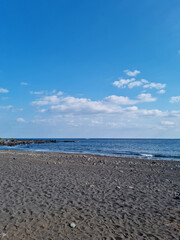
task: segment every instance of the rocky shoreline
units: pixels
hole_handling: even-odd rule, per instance
[[[34,140],[30,139],[26,140],[15,139],[11,138],[13,139],[0,139],[0,146],[14,146],[19,145],[34,144],[50,143],[56,143],[56,140]]]

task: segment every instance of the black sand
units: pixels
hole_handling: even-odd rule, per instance
[[[28,240],[49,240],[104,239],[155,240],[163,240],[180,239],[180,162],[171,161],[161,161],[130,159],[89,155],[33,152],[9,151],[0,151],[0,239],[19,240],[23,239]]]

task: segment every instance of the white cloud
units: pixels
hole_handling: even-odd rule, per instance
[[[166,91],[163,89],[160,90],[156,93],[160,94],[164,94]]]
[[[129,70],[124,70],[125,73],[129,76],[133,77],[140,73],[140,71],[138,70],[131,71]]]
[[[84,98],[78,98],[70,96],[66,97],[60,95],[57,102],[49,101],[47,105],[41,104],[33,105],[38,106],[39,114],[30,122],[34,124],[39,124],[51,126],[61,126],[61,128],[76,127],[74,128],[80,127],[79,129],[93,128],[110,130],[111,128],[132,129],[138,129],[142,131],[148,128],[162,130],[173,129],[173,125],[178,127],[178,123],[180,116],[180,111],[163,111],[159,109],[147,109],[145,108],[141,109],[133,104],[139,104],[143,102],[152,102],[156,100],[156,98],[153,98],[150,93],[143,93],[138,95],[135,99],[131,99],[127,97],[112,95],[98,101],[93,101],[92,99]],[[36,102],[46,100],[43,98],[39,98]]]
[[[161,121],[161,124],[164,125],[168,126],[172,126],[176,123],[169,121]]]
[[[54,95],[59,96],[63,95],[63,92],[62,91],[58,91],[58,93],[56,90],[50,91],[40,90],[42,91],[30,91],[29,93],[33,95],[43,95],[41,94],[48,95]]]
[[[173,117],[180,117],[180,110],[176,111],[178,110],[173,110],[172,112],[171,110],[170,116]]]
[[[56,95],[50,96],[46,96],[37,100],[32,102],[31,104],[35,106],[41,107],[44,106],[44,108],[39,108],[39,112],[43,113],[48,112],[60,113],[85,114],[101,114],[99,113],[108,114],[120,113],[125,110],[126,112],[133,111],[137,111],[137,107],[135,106],[124,109],[118,105],[134,105],[139,103],[148,102],[152,102],[156,101],[156,98],[153,98],[148,92],[147,94],[143,93],[144,94],[139,94],[136,99],[131,99],[127,97],[121,96],[112,95],[107,97],[100,101],[94,101],[90,99],[84,98],[76,98],[71,96],[65,97],[57,97]],[[47,106],[50,105],[50,107]]]
[[[141,82],[144,83],[148,83],[149,81],[145,79],[141,79]]]
[[[105,98],[104,99],[108,102],[116,104],[125,105],[131,105],[139,103],[148,102],[152,102],[156,101],[156,98],[153,98],[151,94],[147,93],[143,93],[138,95],[136,100],[131,99],[128,97],[112,95]]]
[[[160,110],[156,109],[146,110],[148,109],[141,109],[140,111],[139,109],[139,114],[142,115],[146,116],[159,117],[166,117],[170,114],[166,111],[164,112]]]
[[[56,95],[51,95],[53,96],[45,96],[36,101],[34,101],[33,100],[32,105],[39,106],[50,105],[55,104],[59,104],[60,100]]]
[[[138,107],[137,106],[133,106],[131,107],[127,107],[123,110],[132,112],[134,111],[137,111],[138,109]]]
[[[108,127],[142,129],[147,127],[145,126],[152,126],[152,121],[154,127],[158,127],[164,129],[171,129],[168,127],[174,126],[178,126],[177,122],[179,121],[180,115],[180,111],[163,111],[159,109],[152,109],[140,108],[138,104],[155,102],[157,99],[149,93],[142,93],[138,95],[132,99],[127,96],[123,96],[111,95],[99,100],[93,100],[88,98],[68,96],[64,96],[62,92],[55,92],[51,95],[46,95],[51,93],[47,91],[44,91],[44,95],[38,96],[31,104],[37,108],[38,114],[34,120],[28,122],[36,124],[40,123],[44,124],[48,124],[50,126],[68,126],[75,127],[79,126],[94,127],[104,128]],[[124,85],[128,87],[128,84],[135,82],[134,77],[131,82],[120,82]],[[145,79],[141,79],[142,86],[147,83]],[[24,121],[19,117],[20,122]],[[170,123],[174,123],[174,125]]]
[[[152,88],[158,89],[162,89],[166,87],[166,84],[158,83],[150,82],[152,83],[146,84],[142,87],[145,88],[153,89]]]
[[[60,91],[59,92],[58,91],[56,95],[59,96],[63,95],[63,93],[64,92]]]
[[[141,93],[143,94],[139,94],[137,97],[140,101],[141,102],[152,102],[156,101],[156,98],[154,98],[150,95],[152,94],[146,93]]]
[[[131,88],[138,86],[141,86],[142,84],[142,82],[140,81],[135,81],[130,83],[129,82],[128,87]]]
[[[131,88],[140,86],[146,84],[144,83],[148,83],[149,82],[145,79],[140,79],[142,80],[130,82],[128,85],[129,88],[131,89]]]
[[[22,122],[20,123],[27,122],[23,119],[25,118],[17,118],[16,121],[18,122]]]
[[[119,88],[125,88],[129,83],[134,81],[136,79],[134,78],[128,79],[124,79],[120,78],[118,81],[114,81],[113,84],[113,85],[118,87]]]
[[[139,87],[141,86],[146,89],[150,89],[154,88],[159,90],[159,92],[157,93],[161,94],[165,93],[164,87],[165,89],[166,85],[166,84],[150,82],[145,79],[137,80],[134,79],[136,78],[124,79],[125,78],[121,78],[117,81],[115,81],[114,80],[113,85],[119,88],[125,88],[127,87],[131,89],[135,87]]]
[[[9,90],[2,88],[0,88],[0,93],[8,93],[9,91]]]
[[[0,109],[3,109],[8,110],[10,109],[14,106],[11,105],[7,105],[9,106],[0,106]]]
[[[19,84],[26,86],[29,84],[26,82],[22,82]]]
[[[30,91],[30,94],[39,95],[44,94],[44,91]]]
[[[119,88],[125,88],[127,87],[131,89],[135,87],[139,87],[141,86],[146,89],[152,89],[154,88],[160,90],[156,93],[161,94],[165,93],[164,87],[165,89],[166,85],[166,84],[150,82],[145,79],[137,80],[135,78],[131,78],[123,79],[125,78],[121,78],[117,81],[115,81],[114,80],[113,85]],[[124,70],[124,71],[127,75],[131,77],[135,77],[136,75],[140,73],[140,71],[138,70],[131,71],[129,70]]]
[[[71,97],[72,96],[68,97],[61,98],[61,104],[51,106],[49,110],[53,112],[65,112],[77,114],[81,113],[85,114],[104,113],[111,113],[118,112],[122,109],[119,106],[115,105],[111,105],[106,104],[102,101],[93,101],[89,99],[85,98],[79,98]]]
[[[107,97],[106,96],[105,100],[111,103],[113,103],[123,105],[129,105],[136,104],[137,102],[136,100],[132,100],[127,97],[121,96],[112,95]]]
[[[180,96],[175,96],[171,97],[171,98],[169,102],[172,103],[179,103],[180,101]]]
[[[127,87],[131,89],[131,88],[139,86],[144,85],[144,83],[148,83],[148,81],[144,79],[138,80],[140,81],[135,81],[135,78],[127,79],[120,78],[118,81],[115,81],[114,80],[113,85],[119,88],[125,88]]]
[[[130,99],[129,97],[125,96],[120,96],[112,95],[105,98],[99,101],[94,101],[90,99],[86,98],[78,98],[70,96],[66,97],[54,95],[50,96],[45,96],[38,99],[32,102],[31,105],[39,107],[39,112],[43,113],[48,112],[54,112],[59,113],[57,112],[65,113],[82,114],[109,113],[119,113],[123,110],[122,109],[119,105],[134,105],[139,103],[148,102],[152,102],[156,101],[156,98],[154,98],[148,93],[143,93],[138,95],[136,99]],[[125,109],[128,111],[133,111],[138,107],[134,106],[130,108]]]

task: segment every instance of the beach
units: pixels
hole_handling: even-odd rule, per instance
[[[180,239],[180,162],[176,161],[153,160],[91,155],[42,152],[10,151],[0,150],[0,239],[19,240],[23,239],[28,240],[64,240],[68,239],[75,240],[81,239],[85,240],[94,239],[119,240],[123,239],[136,240],[163,240]]]

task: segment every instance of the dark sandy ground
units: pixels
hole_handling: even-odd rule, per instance
[[[70,240],[107,239],[118,240],[122,239],[137,240],[163,240],[180,239],[180,197],[178,193],[180,190],[180,162],[129,159],[114,157],[72,154],[10,151],[0,151],[0,239],[19,240],[23,239],[28,240],[61,240],[72,239]]]

